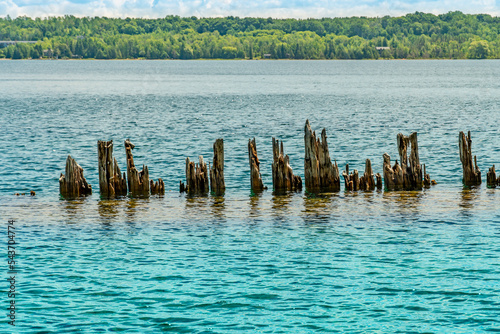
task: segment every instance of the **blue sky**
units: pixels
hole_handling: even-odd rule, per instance
[[[500,16],[500,0],[360,0],[356,1],[352,0],[51,0],[47,1],[39,0],[0,0],[0,18],[8,15],[15,17],[23,15],[35,17],[58,16],[68,14],[79,16],[138,17],[156,18],[171,15],[209,17],[233,15],[243,17],[270,17],[281,18],[285,17],[304,18],[312,17],[381,16],[388,15],[397,16],[418,11],[437,14],[458,10],[467,13],[484,13]]]

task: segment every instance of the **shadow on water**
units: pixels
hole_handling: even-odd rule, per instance
[[[303,212],[302,217],[305,223],[327,223],[331,221],[331,216],[333,208],[333,199],[339,196],[337,193],[306,193],[304,199],[304,208]]]

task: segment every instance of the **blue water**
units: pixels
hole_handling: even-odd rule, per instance
[[[280,333],[339,332],[358,333],[473,333],[500,332],[500,190],[485,188],[464,189],[461,184],[461,166],[458,154],[458,131],[472,131],[472,149],[484,177],[489,167],[500,164],[500,80],[500,61],[0,61],[0,216],[3,220],[0,230],[6,255],[7,219],[15,218],[18,268],[16,328],[7,325],[7,298],[2,297],[0,332],[38,333],[45,332],[227,333],[245,332]],[[302,192],[278,196],[269,191],[254,197],[250,191],[247,144],[249,138],[256,138],[264,183],[271,188],[272,136],[282,140],[296,174],[303,176],[303,129],[306,118],[317,131],[326,127],[330,152],[342,171],[348,162],[350,169],[364,170],[364,159],[370,158],[375,172],[382,172],[382,153],[397,157],[396,134],[418,131],[420,159],[438,185],[420,192],[342,192],[311,197]],[[136,165],[148,164],[151,179],[164,178],[166,195],[140,199],[101,200],[99,196],[96,140],[114,140],[118,164],[125,170],[124,139],[133,141]],[[178,192],[178,182],[184,179],[184,160],[202,154],[207,161],[212,159],[212,143],[218,137],[224,137],[226,193],[223,197],[188,197]],[[59,198],[58,178],[70,153],[82,167],[95,193],[90,197],[68,201]],[[13,195],[36,190],[36,197]],[[0,285],[1,296],[7,296],[8,284]],[[7,277],[6,257],[2,277]]]

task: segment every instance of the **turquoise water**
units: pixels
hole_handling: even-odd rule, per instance
[[[0,199],[1,233],[6,254],[7,218],[15,219],[18,261],[16,330],[2,320],[0,330],[7,333],[120,331],[141,333],[174,332],[213,333],[253,332],[276,333],[343,332],[416,333],[500,332],[500,194],[498,189],[464,189],[461,184],[461,166],[458,154],[458,132],[470,130],[483,180],[489,167],[500,164],[498,126],[500,119],[500,61],[0,61]],[[250,191],[247,144],[249,138],[256,138],[264,183],[271,188],[272,136],[282,140],[295,172],[303,177],[303,127],[307,117],[316,131],[326,127],[331,155],[343,170],[348,162],[351,169],[364,170],[364,159],[370,158],[375,172],[382,172],[382,153],[397,157],[396,133],[418,131],[421,162],[438,185],[422,192],[343,192],[312,197],[300,192],[276,197],[271,190],[254,197]],[[141,199],[100,200],[98,190],[96,141],[113,139],[120,168],[125,169],[124,139],[133,141],[136,165],[148,164],[151,178],[164,178],[167,194]],[[212,143],[221,136],[225,140],[226,196],[188,197],[178,192],[178,181],[183,180],[185,157],[212,159]],[[83,199],[68,201],[59,199],[58,178],[70,153],[84,169],[95,194]],[[36,197],[13,195],[35,189]],[[9,288],[5,282],[0,289],[4,296]],[[7,278],[6,257],[3,276]],[[9,307],[4,297],[2,309]]]

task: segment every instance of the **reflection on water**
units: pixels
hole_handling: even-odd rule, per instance
[[[421,209],[421,200],[425,195],[425,191],[384,191],[382,197],[383,195],[383,201],[382,201],[384,208],[387,212],[392,211],[392,208],[395,208],[397,213],[404,215],[410,214],[413,216],[419,214]]]
[[[108,199],[104,200],[99,200],[98,205],[98,212],[100,217],[105,221],[114,220],[119,217],[119,209],[121,205],[122,207],[123,202],[122,200],[116,199]]]
[[[466,188],[464,187],[460,194],[460,200],[458,204],[460,208],[460,213],[464,215],[469,216],[471,215],[471,211],[474,207],[475,203],[479,201],[478,200],[480,196],[480,187],[474,187]]]
[[[262,212],[262,206],[260,202],[262,196],[262,192],[253,193],[253,191],[249,199],[249,203],[250,209],[249,216],[252,218],[261,217],[263,213]]]
[[[84,207],[90,201],[90,197],[84,196],[85,197],[80,197],[73,199],[64,200],[64,199],[60,201],[66,220],[66,222],[71,223],[77,223],[83,218],[84,218],[86,213]]]
[[[210,205],[212,217],[216,219],[221,221],[225,221],[226,217],[225,216],[225,200],[224,196],[212,196]]]
[[[125,215],[130,221],[134,221],[136,220],[136,216],[139,211],[145,211],[149,209],[150,199],[148,198],[142,198],[132,197],[127,199],[125,207]]]
[[[333,208],[333,200],[338,198],[338,194],[334,193],[330,193],[314,194],[308,193],[304,198],[304,208],[302,217],[305,223],[318,222],[324,223],[328,223],[331,219],[330,218]]]

